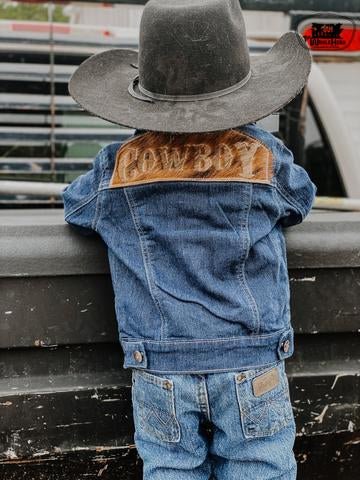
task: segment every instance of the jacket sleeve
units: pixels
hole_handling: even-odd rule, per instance
[[[292,152],[279,140],[276,149],[275,186],[280,212],[280,217],[279,222],[282,226],[287,227],[301,223],[309,213],[314,201],[317,189],[305,169],[295,163]]]
[[[66,222],[75,230],[85,236],[94,235],[96,232],[96,228],[98,209],[98,190],[102,178],[103,166],[105,159],[105,151],[103,148],[96,156],[94,160],[92,169],[76,178],[75,180],[64,188],[61,193],[64,205],[64,217]]]

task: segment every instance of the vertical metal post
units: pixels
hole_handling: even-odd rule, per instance
[[[56,108],[55,101],[55,89],[54,66],[54,33],[53,22],[54,4],[52,0],[48,5],[48,20],[50,28],[49,31],[49,52],[50,62],[49,66],[50,84],[50,151],[50,165],[51,177],[52,181],[56,181],[55,162],[56,149],[55,146],[56,139],[55,136],[55,112]],[[55,201],[55,199],[52,195],[51,201]]]

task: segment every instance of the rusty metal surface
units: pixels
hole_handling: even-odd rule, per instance
[[[137,480],[142,478],[142,463],[134,447],[130,371],[122,369],[123,355],[118,340],[117,326],[113,304],[113,292],[104,243],[97,237],[81,237],[63,222],[63,209],[31,211],[7,210],[0,214],[0,380],[0,478],[35,480],[78,480],[82,478],[102,478],[108,480]],[[359,329],[360,307],[360,213],[315,212],[302,224],[288,229],[286,235],[292,300],[291,307],[295,334],[295,354],[287,362],[286,368],[297,428],[295,452],[298,463],[298,480],[354,480],[360,469],[360,340]]]
[[[112,284],[109,274],[73,275],[0,278],[1,293],[0,302],[1,321],[0,328],[0,348],[22,348],[26,347],[101,343],[118,341],[117,325],[115,315]],[[360,269],[346,268],[342,269],[290,269],[292,319],[296,333],[311,334],[320,334],[352,333],[358,337],[360,309]],[[335,343],[334,348],[340,342],[340,338],[334,337]],[[348,348],[345,343],[344,350]]]

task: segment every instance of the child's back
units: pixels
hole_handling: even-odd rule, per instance
[[[283,35],[268,53],[250,58],[239,0],[151,0],[146,4],[141,22],[139,54],[118,48],[92,56],[77,69],[69,83],[70,94],[87,110],[110,121],[144,130],[124,144],[111,144],[99,151],[91,171],[79,177],[63,191],[65,219],[85,234],[98,233],[107,245],[121,345],[124,351],[124,368],[132,368],[132,396],[136,447],[144,463],[144,480],[208,480],[211,475],[218,480],[295,480],[296,464],[292,449],[295,438],[295,426],[284,363],[294,350],[293,330],[291,325],[285,243],[282,228],[301,222],[309,212],[316,190],[305,170],[294,164],[291,152],[274,136],[256,126],[255,121],[278,110],[296,96],[306,83],[312,60],[303,39],[292,31]],[[203,433],[203,424],[212,426],[212,440]]]
[[[82,176],[63,192],[67,222],[98,232],[108,247],[120,337],[125,356],[124,367],[134,367],[156,372],[182,373],[233,370],[265,365],[293,354],[293,332],[290,321],[289,292],[285,244],[281,226],[299,223],[307,214],[313,201],[314,187],[305,171],[293,163],[292,154],[280,140],[255,125],[249,125],[218,133],[177,135],[150,133],[138,135],[121,146],[114,144],[104,147],[95,160],[93,170]]]
[[[222,480],[282,478],[288,480],[296,477],[296,463],[292,451],[295,435],[295,426],[283,360],[293,354],[293,331],[290,320],[289,291],[285,244],[282,227],[302,222],[311,207],[315,190],[305,170],[293,163],[292,153],[274,136],[252,124],[215,134],[176,135],[149,133],[138,135],[123,145],[113,144],[106,147],[96,157],[93,170],[78,178],[63,192],[66,220],[86,233],[98,232],[107,246],[115,297],[120,339],[125,355],[124,368],[134,368],[132,393],[136,445],[144,464],[144,480],[175,480],[208,479],[212,471]],[[200,429],[205,421],[215,429],[211,443]],[[212,465],[207,459],[208,453],[223,460]],[[267,476],[276,471],[283,476]]]

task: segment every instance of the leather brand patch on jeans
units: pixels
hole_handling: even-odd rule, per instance
[[[279,382],[279,374],[277,368],[274,368],[253,379],[252,386],[253,384],[253,391],[255,396],[260,396],[276,387]]]

